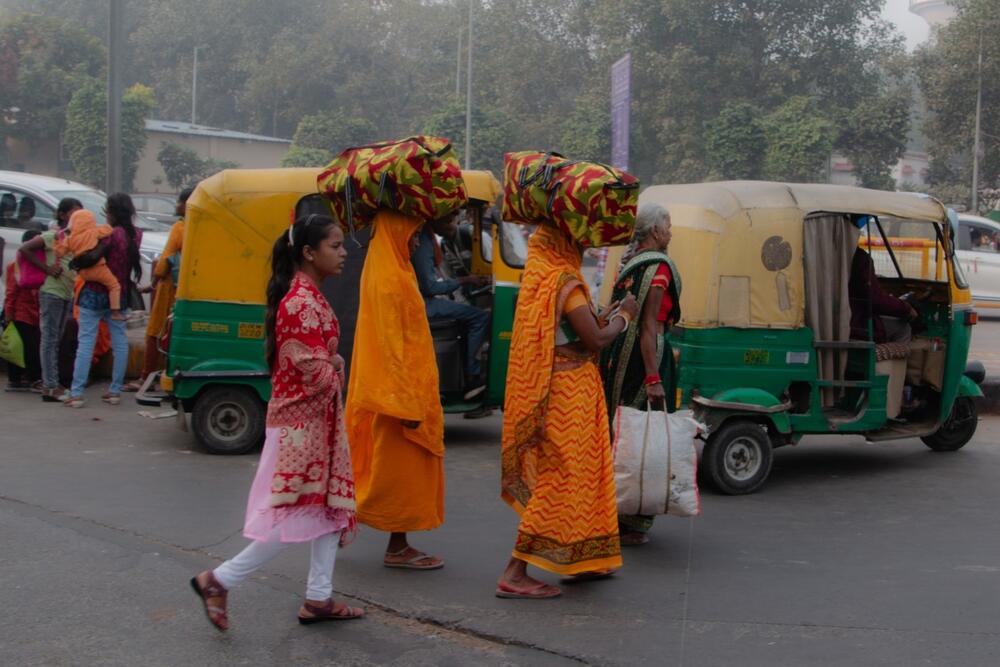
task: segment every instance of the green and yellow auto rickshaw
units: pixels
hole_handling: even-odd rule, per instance
[[[683,279],[682,320],[673,332],[673,345],[679,356],[679,404],[689,405],[708,428],[701,466],[716,487],[728,494],[751,493],[763,484],[771,470],[772,448],[795,443],[810,434],[860,434],[873,441],[918,437],[934,451],[957,451],[975,434],[982,368],[966,370],[972,327],[977,321],[968,285],[957,262],[947,209],[935,199],[917,194],[883,192],[850,187],[756,182],[726,182],[648,187],[640,196],[640,203],[659,203],[671,213],[673,236],[669,251]],[[906,300],[919,314],[907,343],[875,341],[876,324],[870,300],[849,293],[852,263],[858,250],[870,253],[880,288]],[[858,336],[858,321],[868,334]]]
[[[269,372],[264,359],[264,313],[269,254],[275,238],[287,227],[293,214],[330,213],[328,202],[317,193],[317,169],[225,170],[200,183],[188,202],[185,235],[176,303],[166,339],[167,367],[158,380],[184,422],[184,413],[191,413],[191,427],[198,442],[212,453],[240,454],[256,448],[263,440],[266,403],[270,395]],[[462,265],[454,269],[492,277],[492,289],[468,296],[471,301],[492,311],[492,335],[484,351],[488,373],[487,390],[474,402],[461,400],[464,333],[455,322],[432,322],[432,331],[441,369],[441,400],[447,412],[473,412],[502,404],[514,302],[528,245],[519,227],[500,223],[487,212],[501,192],[499,182],[489,172],[463,172],[470,201],[464,212],[460,235],[449,244]],[[368,230],[363,230],[347,241],[348,259],[342,276],[328,281],[321,287],[339,317],[342,332],[341,353],[349,363],[358,304],[358,285],[368,243]],[[148,403],[149,395],[138,397]]]

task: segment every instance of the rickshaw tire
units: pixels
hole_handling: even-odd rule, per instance
[[[263,443],[265,427],[265,405],[251,388],[232,385],[216,385],[207,388],[198,396],[192,411],[191,424],[196,440],[211,454],[220,455],[244,455],[256,449]],[[243,427],[230,437],[217,431],[227,425],[222,421],[236,419],[238,428],[243,421]]]
[[[978,424],[978,409],[974,400],[967,396],[961,396],[956,398],[948,419],[935,433],[921,438],[925,445],[935,452],[951,452],[958,451],[974,437]]]
[[[772,443],[767,431],[761,424],[747,419],[734,419],[726,422],[710,437],[703,450],[701,469],[718,492],[728,495],[743,495],[755,492],[763,485],[769,475],[773,460]],[[730,451],[732,447],[738,445],[745,449],[749,446],[754,448],[754,455],[759,458],[754,471],[748,477],[741,479],[726,464],[726,457],[738,454]]]

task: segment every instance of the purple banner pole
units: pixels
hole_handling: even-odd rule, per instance
[[[611,66],[611,125],[612,129],[611,164],[615,167],[628,171],[629,166],[630,120],[631,92],[631,54],[627,53]]]

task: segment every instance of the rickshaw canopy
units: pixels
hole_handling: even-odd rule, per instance
[[[682,326],[697,328],[729,326],[726,313],[740,310],[743,326],[786,329],[800,328],[804,323],[803,225],[808,216],[824,213],[867,214],[947,225],[947,211],[940,202],[923,194],[889,192],[834,185],[737,181],[696,184],[651,186],[641,193],[639,202],[662,204],[670,212],[673,236],[669,253],[683,279]]]
[[[462,176],[464,181],[467,194],[469,198],[485,202],[491,204],[495,202],[501,194],[502,190],[501,184],[492,172],[484,170],[462,170]]]

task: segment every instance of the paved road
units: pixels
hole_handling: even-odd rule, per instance
[[[79,412],[44,404],[32,395],[0,395],[0,636],[0,665],[220,665],[321,664],[354,665],[991,665],[1000,662],[1000,551],[995,507],[1000,506],[1000,419],[984,421],[976,441],[957,454],[934,454],[917,441],[868,446],[858,439],[815,439],[778,451],[771,482],[760,494],[736,498],[703,494],[704,515],[696,520],[660,519],[650,545],[627,551],[625,568],[610,581],[567,587],[564,598],[540,602],[499,600],[492,596],[493,583],[509,552],[516,518],[497,498],[499,419],[448,422],[448,520],[439,531],[415,536],[415,544],[444,556],[447,568],[430,573],[387,571],[378,564],[386,536],[367,529],[338,559],[336,590],[369,606],[368,620],[303,629],[294,622],[308,559],[307,548],[291,549],[231,597],[232,632],[224,636],[210,629],[186,583],[187,576],[238,551],[243,508],[257,456],[227,458],[205,455],[170,422],[141,419],[129,401],[116,408],[93,403]]]

